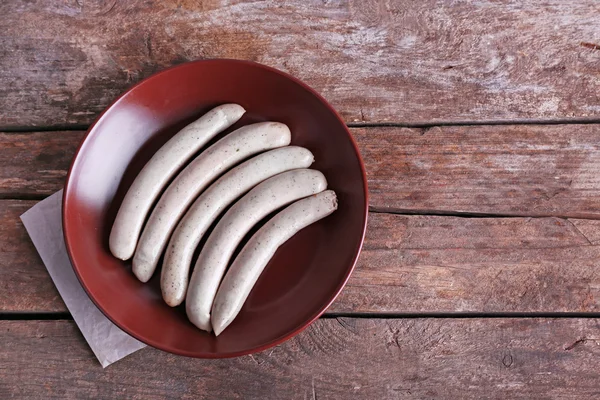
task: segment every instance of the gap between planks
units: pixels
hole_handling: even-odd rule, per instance
[[[446,319],[450,318],[455,319],[469,319],[528,318],[582,318],[587,319],[600,318],[600,312],[438,312],[404,313],[400,312],[388,313],[341,312],[324,313],[319,319],[355,318],[358,319]],[[0,321],[18,320],[23,321],[46,320],[73,320],[72,315],[68,312],[34,312],[30,313],[14,312],[0,312]]]
[[[564,214],[556,213],[522,213],[518,212],[512,213],[489,213],[467,212],[448,210],[419,210],[401,209],[369,206],[369,213],[391,214],[403,216],[434,216],[447,217],[470,218],[546,218],[577,219],[600,220],[600,216],[594,214],[582,213],[568,213]]]
[[[346,125],[350,128],[370,128],[387,127],[410,128],[431,128],[439,126],[491,126],[522,125],[565,125],[588,124],[600,124],[600,118],[590,117],[576,117],[574,118],[536,119],[485,120],[477,121],[466,120],[462,121],[447,121],[411,122],[348,122]],[[67,125],[33,126],[0,126],[0,132],[7,133],[47,132],[58,131],[86,131],[90,125],[82,124],[69,124]]]

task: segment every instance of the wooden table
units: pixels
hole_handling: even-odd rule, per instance
[[[0,398],[255,398],[259,399],[508,398],[600,398],[600,265],[600,5],[595,0],[493,1],[392,0],[368,1],[237,1],[13,0],[0,2],[0,166]],[[359,263],[347,286],[328,312],[305,332],[282,345],[253,356],[218,361],[187,359],[147,348],[103,370],[79,333],[18,218],[39,200],[61,189],[71,158],[88,124],[122,91],[158,70],[190,59],[226,57],[258,61],[293,74],[323,94],[346,119],[366,161],[371,198],[368,233]]]

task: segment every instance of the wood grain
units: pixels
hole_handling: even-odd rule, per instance
[[[5,198],[13,196],[25,197],[34,196],[47,196],[59,190],[63,187],[69,166],[84,132],[62,132],[0,133],[0,196]]]
[[[365,161],[370,193],[370,206],[380,211],[405,212],[460,212],[515,216],[554,216],[584,218],[600,218],[600,125],[528,125],[435,127],[427,129],[387,128],[352,129],[352,133],[358,142]]]
[[[499,313],[600,312],[600,225],[598,221],[549,218],[468,218],[429,216],[405,216],[371,212],[365,244],[357,266],[345,289],[331,307],[328,313],[452,313],[456,312]],[[31,201],[2,200],[0,204],[0,241],[3,247],[0,253],[0,311],[19,312],[62,312],[66,309],[18,218],[20,214],[33,205]]]
[[[0,126],[35,126],[87,124],[122,91],[158,70],[189,60],[208,58],[237,58],[257,61],[293,74],[323,94],[348,122],[385,122],[418,123],[436,121],[464,121],[575,118],[597,118],[600,111],[599,51],[600,7],[596,1],[530,1],[464,2],[393,0],[290,1],[284,3],[272,0],[249,2],[227,1],[117,1],[30,1],[21,0],[0,2],[0,12],[6,21],[0,43]]]
[[[0,200],[0,311],[9,312],[21,312],[26,311],[41,312],[66,311],[65,306],[19,218],[19,216],[36,203],[35,201]]]
[[[409,213],[475,213],[510,216],[551,216],[600,219],[600,124],[576,124],[572,125],[528,125],[437,127],[426,129],[389,127],[377,128],[352,128],[351,132],[358,142],[367,170],[371,208],[378,211]],[[42,196],[49,195],[62,188],[69,163],[84,132],[38,132],[34,133],[0,133],[0,161],[5,167],[0,170],[0,196],[7,198],[14,196]]]
[[[316,321],[308,330],[279,346],[255,355],[225,360],[201,360],[178,357],[149,348],[141,350],[103,370],[71,321],[0,321],[0,397],[63,399],[95,398],[104,399],[127,398],[162,399],[254,398],[267,399],[410,399],[414,398],[485,399],[525,398],[596,399],[600,394],[600,382],[595,368],[600,352],[599,321],[595,319],[438,319],[373,320],[342,318]]]
[[[600,225],[597,221],[553,218],[467,218],[428,216],[402,216],[390,214],[371,213],[366,239],[358,265],[344,290],[330,309],[331,312],[366,312],[436,313],[471,312],[496,313],[515,312],[600,312],[600,245]]]

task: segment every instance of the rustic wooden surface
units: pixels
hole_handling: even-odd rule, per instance
[[[0,398],[302,398],[306,399],[373,398],[530,398],[599,399],[600,318],[600,79],[600,5],[595,0],[477,1],[410,0],[340,1],[134,0],[0,1],[3,23],[0,43]],[[87,125],[122,91],[160,69],[190,60],[216,57],[254,60],[290,72],[324,94],[352,128],[366,164],[370,193],[370,220],[364,248],[353,276],[326,316],[288,342],[257,355],[222,361],[192,360],[145,348],[103,371],[76,328],[18,218],[27,209],[62,187],[70,161]]]
[[[356,269],[342,293],[327,313],[385,313],[389,314],[420,313],[436,314],[468,312],[477,313],[541,313],[564,312],[600,312],[600,221],[551,218],[469,218],[434,216],[408,216],[371,212],[365,243]],[[3,288],[0,292],[0,311],[21,312],[63,312],[67,311],[26,233],[18,217],[36,202],[29,201],[1,200],[0,205],[0,236],[4,246],[0,256],[0,280]]]
[[[0,156],[0,198],[43,198],[59,190],[63,187],[66,175],[71,161],[84,132],[52,132],[4,133],[0,132],[0,149],[2,149]]]
[[[431,127],[426,129],[388,128],[353,129],[352,133],[357,139],[367,167],[371,207],[379,211],[400,212],[435,213],[453,212],[478,213],[507,216],[547,216],[600,218],[600,125],[498,125],[484,126]]]
[[[337,318],[318,321],[302,334],[277,347],[255,355],[226,360],[197,360],[174,356],[151,349],[144,349],[102,371],[72,321],[3,321],[0,327],[0,398],[80,399],[85,398],[196,399],[229,398],[291,399],[483,399],[532,398],[582,400],[600,397],[600,382],[596,366],[600,353],[599,321],[595,319],[421,319],[401,320]]]
[[[366,165],[369,186],[371,210],[402,213],[475,213],[508,216],[550,216],[600,219],[600,125],[567,124],[554,125],[437,126],[428,128],[372,127],[368,128],[352,128],[351,132],[357,141]],[[0,170],[0,196],[24,198],[31,196],[42,198],[62,188],[70,161],[84,132],[78,131],[57,131],[52,132],[0,133],[0,163],[7,166]]]
[[[65,307],[24,227],[18,217],[37,202],[36,201],[0,200],[0,311],[11,312],[29,312],[33,311],[44,312],[65,311]]]
[[[0,13],[5,21],[0,43],[0,126],[59,126],[67,124],[87,124],[122,91],[134,83],[167,66],[199,58],[236,58],[253,60],[279,68],[301,78],[329,99],[348,122],[389,122],[418,123],[436,121],[466,121],[559,118],[595,118],[600,110],[599,52],[600,7],[595,0],[575,1],[562,0],[517,2],[506,0],[496,2],[428,0],[327,1],[313,0],[242,2],[238,1],[54,0],[0,2]]]

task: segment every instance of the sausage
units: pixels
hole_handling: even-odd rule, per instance
[[[133,260],[132,269],[136,277],[143,282],[147,282],[155,271],[159,258],[179,220],[194,200],[211,182],[225,171],[246,158],[263,151],[288,145],[291,139],[290,129],[284,124],[275,122],[262,122],[242,127],[226,136],[203,152],[182,171],[168,187],[161,197],[149,218],[142,232]]]
[[[251,228],[265,216],[281,207],[301,198],[318,193],[326,189],[327,183],[323,174],[319,171],[307,169],[299,169],[280,174],[266,180],[258,185],[231,207],[216,226],[210,235],[201,251],[192,274],[186,297],[186,312],[189,320],[200,329],[210,331],[210,312],[214,298],[229,261],[236,247]]]
[[[333,213],[337,208],[337,199],[335,193],[331,189],[310,197],[297,201],[276,215],[255,233],[238,255],[229,269],[219,288],[212,307],[211,316],[211,321],[214,331],[217,336],[231,323],[238,314],[263,270],[280,246],[303,228]]]
[[[243,194],[264,180],[277,174],[290,170],[309,167],[314,160],[313,154],[305,148],[294,146],[280,148],[258,155],[229,171],[204,191],[187,212],[176,228],[170,240],[166,251],[161,273],[161,289],[163,298],[168,305],[173,307],[183,303],[187,289],[190,266],[193,254],[201,239],[209,227],[228,205]]]
[[[140,172],[129,189],[119,209],[109,237],[109,247],[112,254],[119,259],[126,260],[133,256],[142,227],[150,208],[168,182],[185,163],[203,146],[212,138],[238,121],[245,112],[244,108],[236,104],[224,104],[213,109],[181,130],[157,151]]]

